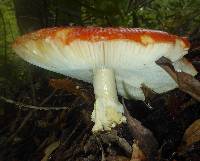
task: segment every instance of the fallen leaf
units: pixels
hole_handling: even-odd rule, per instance
[[[186,151],[188,147],[189,147],[195,143],[199,141],[200,141],[200,119],[197,120],[190,125],[186,130],[183,136],[182,142],[178,150],[178,151],[182,153]]]
[[[158,94],[150,88],[143,83],[141,84],[141,88],[144,94],[145,98],[145,102],[149,103],[150,102],[158,96]]]
[[[156,156],[154,156],[158,147],[158,143],[152,132],[147,128],[143,126],[141,122],[131,116],[125,105],[124,101],[123,103],[124,108],[125,112],[125,115],[127,119],[127,124],[130,131],[130,132],[135,140],[137,140],[137,144],[141,149],[144,153],[147,159],[152,159]],[[135,146],[134,144],[134,148],[136,148]]]
[[[146,158],[143,152],[139,147],[137,143],[138,142],[134,142],[132,146],[132,151],[133,149],[132,154],[132,156],[130,161],[145,161],[146,159]]]
[[[117,135],[117,131],[113,130],[111,130],[113,131],[108,133],[102,134],[100,134],[101,139],[103,143],[108,143],[106,144],[110,143],[114,143],[118,145],[118,146],[124,150],[127,156],[130,156],[132,152],[132,148],[130,144],[122,137],[120,137]]]
[[[191,75],[184,72],[177,72],[174,68],[171,61],[168,59],[164,57],[162,57],[156,61],[156,64],[163,68],[171,77],[175,80],[179,87],[179,89],[191,95],[191,96],[199,101],[200,101],[200,82]]]
[[[199,102],[200,100],[200,82],[192,76],[186,73],[182,72],[177,72],[177,77],[179,88],[183,91],[189,94],[193,97],[197,99]]]
[[[62,89],[76,96],[78,96],[82,98],[87,102],[89,102],[91,99],[89,95],[82,89],[80,84],[72,80],[68,79],[50,79],[49,84],[52,87],[57,90]]]

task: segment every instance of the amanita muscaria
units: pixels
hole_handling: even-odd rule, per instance
[[[94,132],[106,130],[109,130],[117,125],[126,121],[122,104],[118,101],[117,90],[118,94],[126,98],[133,98],[141,100],[145,99],[144,95],[141,88],[141,84],[144,84],[157,93],[162,93],[177,87],[176,82],[159,66],[154,62],[163,56],[171,60],[174,66],[177,71],[181,70],[192,75],[196,75],[196,71],[191,64],[183,57],[188,51],[190,44],[186,38],[173,35],[160,31],[136,28],[112,28],[90,27],[58,27],[54,28],[49,28],[30,33],[16,39],[12,47],[19,56],[30,63],[48,70],[52,71],[88,82],[93,83],[95,96],[96,100],[94,105],[94,109],[92,115],[92,120],[95,124],[92,130]]]

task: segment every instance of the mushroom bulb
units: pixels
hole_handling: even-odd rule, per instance
[[[154,62],[163,56],[171,60],[174,64],[175,69],[178,71],[183,71],[190,74],[195,75],[196,71],[190,63],[182,57],[187,53],[189,47],[189,43],[187,39],[173,35],[160,31],[136,28],[112,28],[90,27],[58,27],[54,28],[49,28],[30,33],[16,39],[12,47],[19,56],[30,63],[45,69],[88,82],[93,83],[95,96],[96,100],[94,105],[94,109],[92,113],[92,120],[95,124],[92,130],[94,132],[106,130],[109,130],[117,125],[126,121],[122,104],[118,100],[117,93],[126,98],[132,98],[142,100],[146,99],[141,89],[141,84],[144,84],[156,92],[161,93],[176,88],[177,86],[176,82],[160,67]]]

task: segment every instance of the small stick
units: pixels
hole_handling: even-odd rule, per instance
[[[98,136],[95,135],[95,137],[97,141],[98,145],[100,148],[102,155],[101,157],[101,161],[106,161],[105,158],[104,150],[100,139],[99,140]]]
[[[68,107],[42,107],[30,105],[28,105],[18,102],[14,101],[10,99],[8,99],[4,97],[0,97],[0,100],[2,100],[6,102],[7,103],[14,104],[16,107],[21,109],[22,107],[27,108],[38,110],[65,110],[70,108]]]

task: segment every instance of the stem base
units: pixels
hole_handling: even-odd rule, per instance
[[[114,127],[118,124],[125,123],[126,121],[126,119],[124,115],[123,117],[124,110],[122,105],[117,101],[111,99],[99,98],[97,98],[95,103],[93,112],[92,113],[92,121],[95,122],[95,126],[94,124],[92,131],[94,132],[101,131],[107,131],[112,130],[110,129]]]

